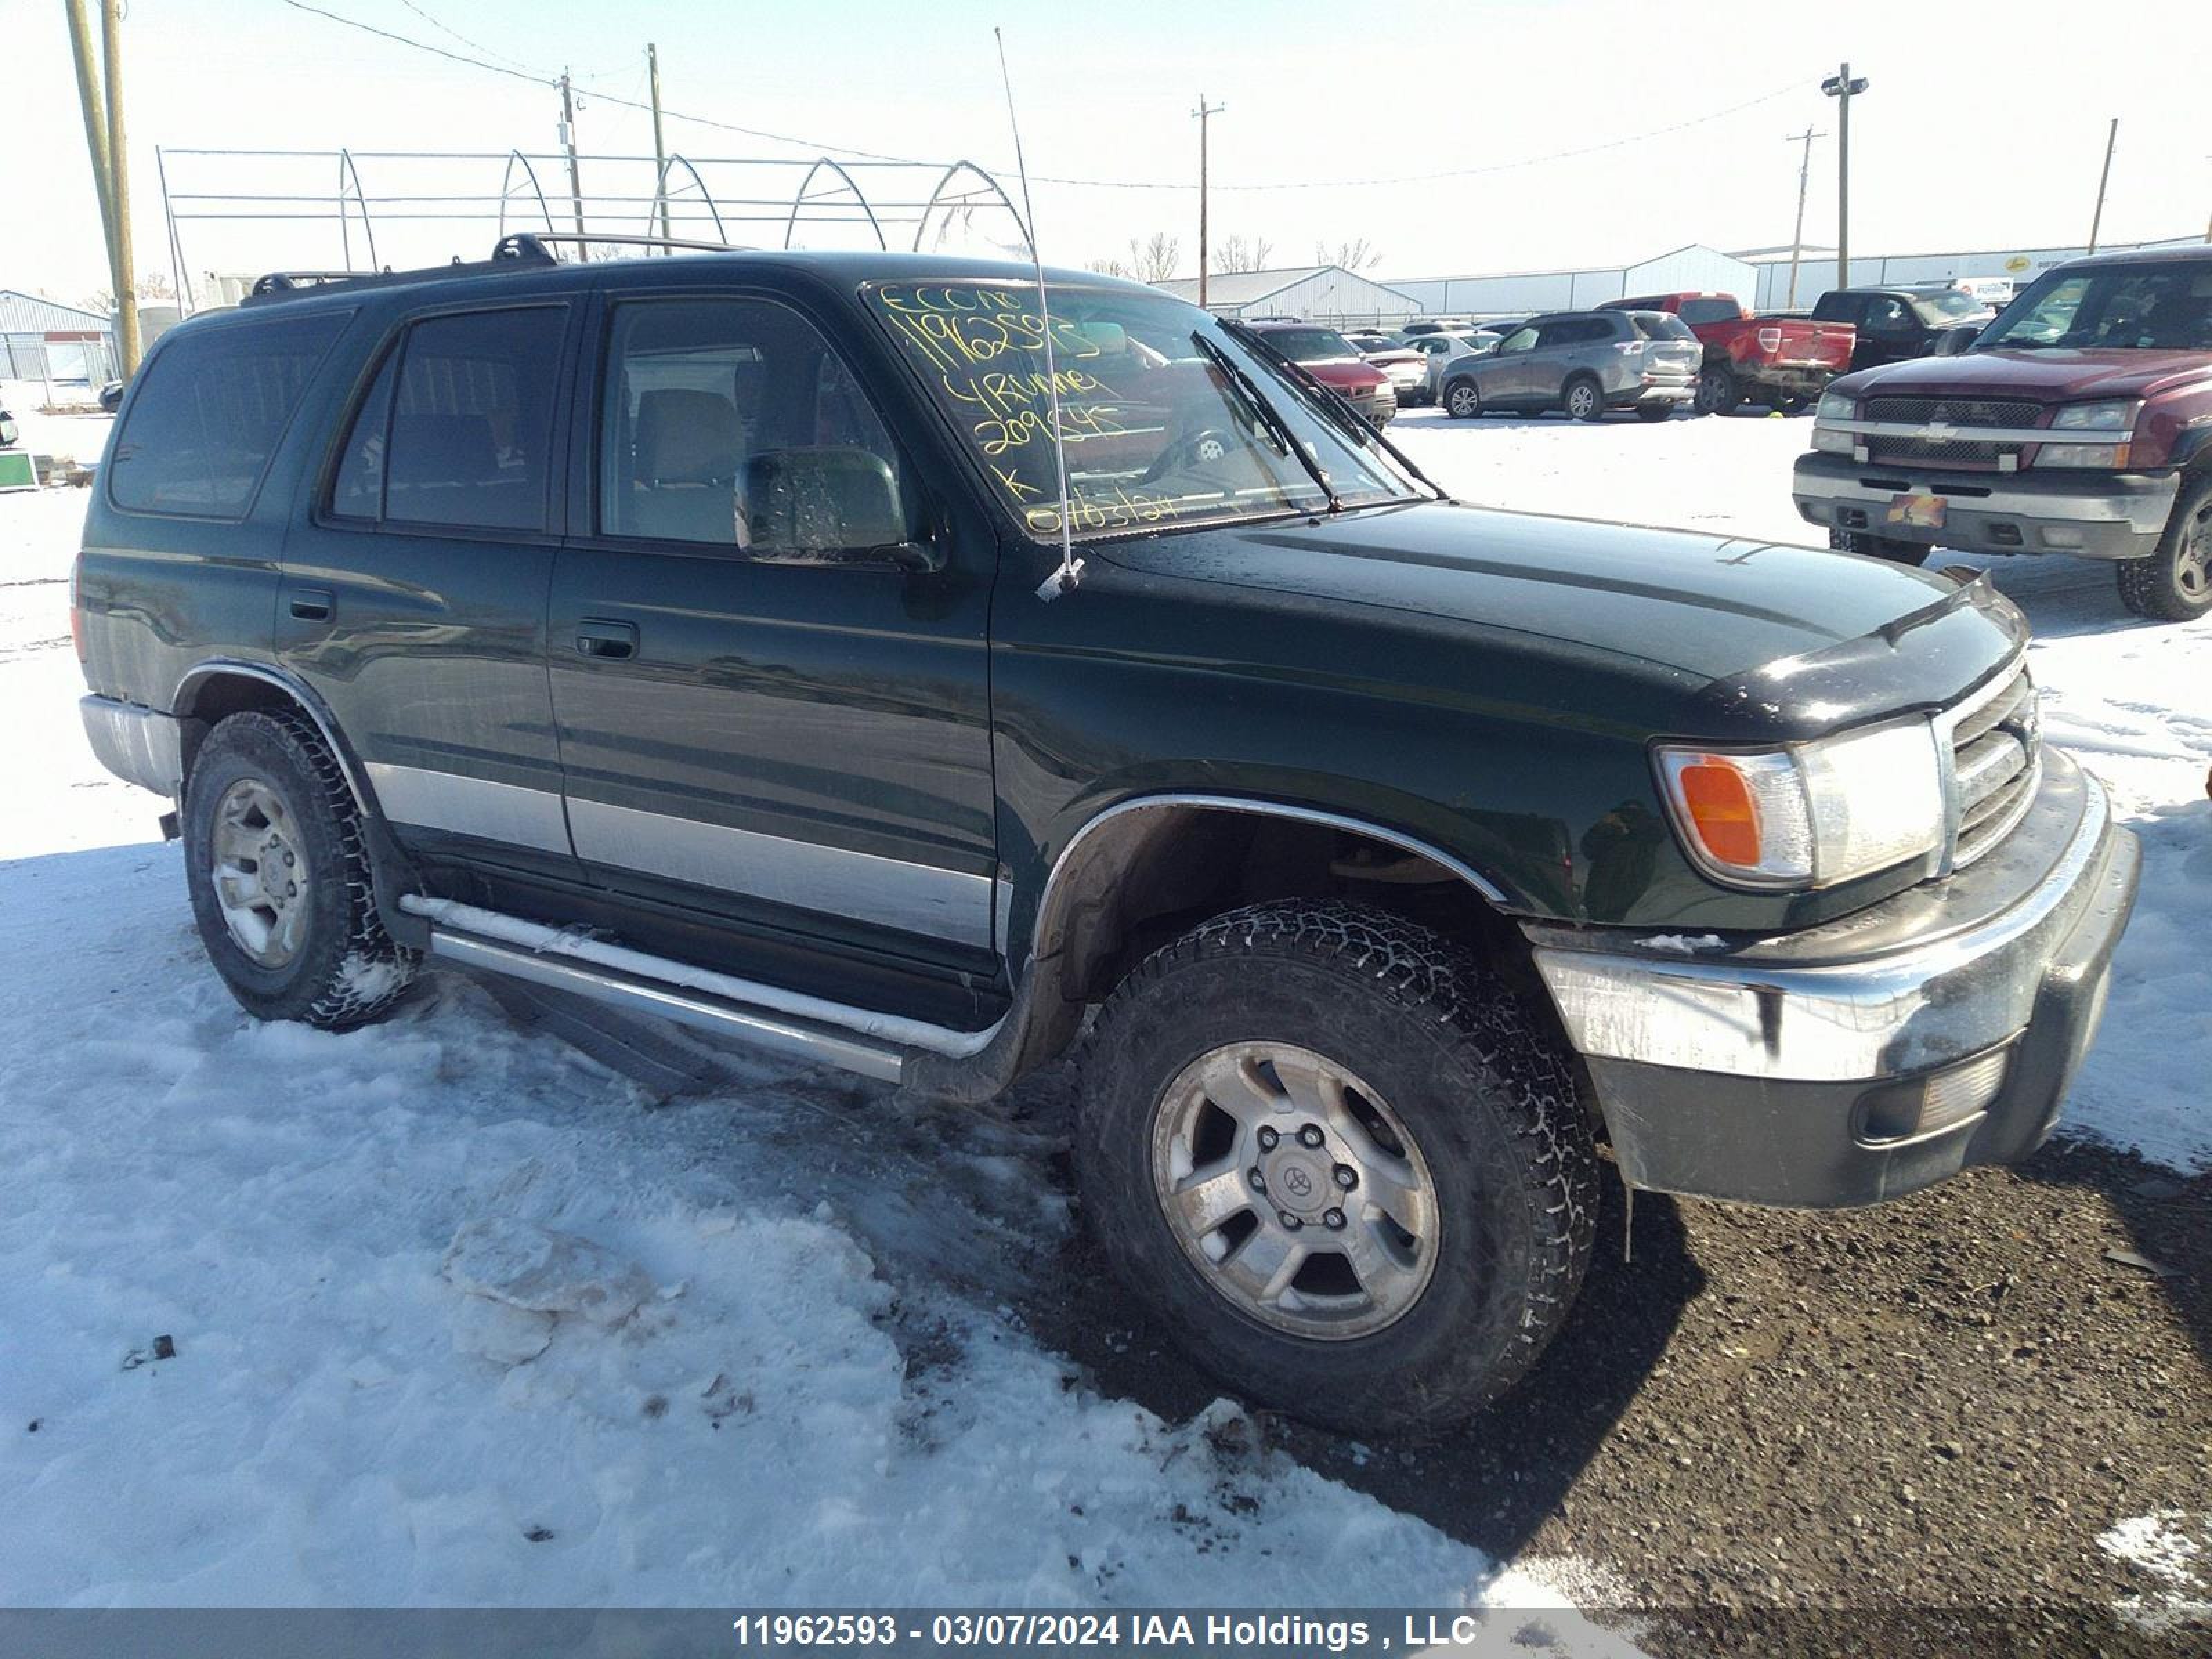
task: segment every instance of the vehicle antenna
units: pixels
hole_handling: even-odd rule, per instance
[[[1023,197],[1024,226],[1036,270],[1048,382],[1048,399],[1060,498],[1058,513],[1062,555],[1060,565],[1036,590],[1039,598],[1048,603],[1077,585],[1084,563],[1073,556],[1072,539],[1072,508],[1063,434],[1052,320],[1029,184],[1001,31],[996,25],[994,30]]]

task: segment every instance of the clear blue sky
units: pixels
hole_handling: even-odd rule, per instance
[[[799,5],[529,3],[502,0],[317,0],[330,9],[456,51],[579,76],[586,150],[650,152],[647,119],[592,95],[643,98],[645,42],[659,43],[668,105],[771,131],[903,155],[1012,162],[990,27],[1005,24],[1034,173],[1192,184],[1199,94],[1228,105],[1214,125],[1214,233],[1271,240],[1278,263],[1305,263],[1320,244],[1368,238],[1389,277],[1636,258],[1695,240],[1729,248],[1785,242],[1796,200],[1796,152],[1785,133],[1835,121],[1816,84],[1844,56],[1875,84],[1855,113],[1854,246],[1863,253],[2075,242],[2086,234],[2107,118],[2123,117],[2104,234],[2112,240],[2201,232],[2212,209],[2212,110],[2202,85],[2212,53],[2212,4],[2155,0],[2103,12],[2034,0],[1997,6],[1711,0],[1663,7],[1621,0],[1416,0],[1384,9],[1288,0],[1035,6],[827,0]],[[384,42],[269,0],[132,0],[127,27],[135,214],[142,268],[167,270],[154,145],[553,150],[558,100],[550,90]],[[5,127],[16,155],[0,198],[0,285],[81,295],[105,282],[61,7],[52,0],[0,0],[0,38],[11,43]],[[1163,228],[1181,237],[1184,270],[1194,269],[1196,203],[1191,189],[1109,190],[1039,184],[1036,206],[1048,258],[1077,264]],[[248,232],[189,226],[185,262],[196,270],[336,261],[331,228],[277,225]],[[1388,179],[1516,162],[1632,137],[1787,88],[1784,95],[1620,148],[1461,178],[1296,190],[1238,188],[1288,181]],[[364,162],[368,190],[499,189],[497,165],[425,173]],[[480,251],[475,229],[386,230],[379,253],[407,261]],[[672,121],[670,148],[695,155],[799,154],[799,150]],[[1833,138],[1816,144],[1808,240],[1833,239]],[[283,187],[326,192],[335,181],[319,164]]]

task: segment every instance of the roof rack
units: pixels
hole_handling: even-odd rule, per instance
[[[548,244],[613,245],[710,252],[747,251],[726,243],[659,236],[568,233],[543,231],[508,234],[496,242],[489,259],[465,263],[457,257],[450,264],[400,271],[283,270],[267,272],[255,280],[245,303],[295,298],[335,286],[367,287],[400,284],[459,276],[485,274],[522,267],[550,267],[562,263]]]

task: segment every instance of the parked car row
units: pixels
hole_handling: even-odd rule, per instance
[[[1981,326],[1941,296],[1911,296],[1906,290],[1866,290],[1911,300],[1912,327],[1943,337],[1937,354],[1911,361],[1880,361],[1837,381],[1819,401],[1810,451],[1795,464],[1795,501],[1806,521],[1828,528],[1832,546],[1917,566],[1938,546],[1984,554],[2054,552],[2112,561],[2123,603],[2145,617],[2180,622],[2212,613],[2212,246],[2083,258],[2051,269]]]

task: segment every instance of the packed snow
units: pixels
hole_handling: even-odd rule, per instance
[[[439,974],[386,1024],[340,1036],[246,1019],[206,967],[190,921],[178,852],[155,836],[155,801],[100,772],[82,740],[64,597],[84,495],[53,489],[0,501],[0,1601],[14,1604],[1321,1604],[1560,1607],[1576,1564],[1498,1563],[1297,1464],[1227,1401],[1182,1425],[1108,1395],[1031,1334],[1018,1306],[1072,1225],[1046,1164],[1060,1149],[1022,1120],[921,1108],[879,1087],[764,1056],[725,1056],[726,1087],[661,1104],[555,1039],[518,1025],[472,981]],[[2101,568],[2024,562],[1997,575],[2034,617],[2050,732],[2097,770],[2146,844],[2144,896],[2118,960],[2105,1039],[2074,1091],[2068,1125],[2185,1170],[2212,1164],[2200,1079],[2212,1072],[2202,942],[2212,931],[2211,624],[2153,628],[2124,617]],[[1576,426],[1410,416],[1395,430],[1426,467],[1467,498],[1802,540],[1785,486],[1803,423],[1750,419]],[[1565,1607],[1542,1620],[1560,1652],[1627,1650]]]

